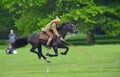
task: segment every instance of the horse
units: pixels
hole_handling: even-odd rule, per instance
[[[68,47],[64,45],[64,41],[62,41],[57,37],[56,37],[51,41],[50,45],[51,49],[52,47],[54,51],[54,54],[47,53],[45,57],[42,53],[42,45],[45,46],[47,42],[47,40],[39,38],[41,37],[39,36],[43,36],[44,34],[45,38],[49,38],[50,37],[43,32],[36,32],[34,33],[33,33],[30,35],[29,36],[17,39],[12,45],[14,49],[26,46],[28,43],[32,45],[32,49],[31,47],[30,52],[32,52],[36,54],[37,54],[37,55],[40,60],[41,56],[45,61],[49,63],[51,61],[47,59],[46,56],[53,57],[59,56],[58,55],[58,48],[64,48],[67,50],[65,52],[61,52],[62,55],[66,55],[68,52],[69,48]],[[78,31],[77,28],[73,24],[69,22],[64,22],[66,23],[62,23],[62,25],[57,28],[59,34],[64,38],[66,37],[64,36],[66,36],[68,32],[75,33],[75,34],[79,32]],[[38,50],[38,52],[34,50],[37,48]]]

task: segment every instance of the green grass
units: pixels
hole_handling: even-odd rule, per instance
[[[110,44],[108,45],[101,45],[83,46],[77,46],[79,47],[88,51],[88,52],[93,54],[97,58],[93,58],[70,46],[69,48],[70,48],[68,55],[64,56],[60,55],[57,57],[52,58],[48,57],[51,61],[51,63],[47,63],[42,59],[39,60],[36,55],[28,51],[32,47],[29,45],[23,48],[17,49],[18,53],[19,54],[13,55],[8,55],[5,53],[5,49],[8,47],[5,45],[3,46],[2,44],[0,47],[0,77],[120,77],[120,45],[118,44]],[[48,52],[50,53],[54,53],[53,52],[52,50],[46,50],[43,46],[43,50],[44,54]],[[64,49],[60,49],[59,52],[64,51]]]

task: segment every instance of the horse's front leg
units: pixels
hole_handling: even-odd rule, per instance
[[[58,56],[58,47],[53,47],[55,54],[51,54],[47,53],[46,55],[50,57],[54,57]]]
[[[31,46],[33,47],[29,50],[32,52],[36,54],[37,54],[39,59],[41,58],[41,55],[36,51],[34,50],[38,47]]]
[[[67,55],[69,48],[66,46],[64,45],[58,48],[65,48],[67,50],[65,52],[61,52],[62,55]]]

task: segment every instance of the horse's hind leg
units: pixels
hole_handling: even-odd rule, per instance
[[[36,54],[37,54],[39,59],[41,58],[41,55],[37,52],[35,51],[36,47],[32,46],[33,47],[29,50],[32,52]]]
[[[38,53],[42,58],[43,56],[43,58],[46,62],[50,63],[50,59],[49,61],[42,53],[42,46],[40,44],[38,47]]]

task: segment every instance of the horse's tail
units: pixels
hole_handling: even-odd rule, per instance
[[[25,38],[20,38],[16,40],[13,44],[14,49],[15,48],[18,48],[26,46],[28,43],[28,37],[23,37]]]

